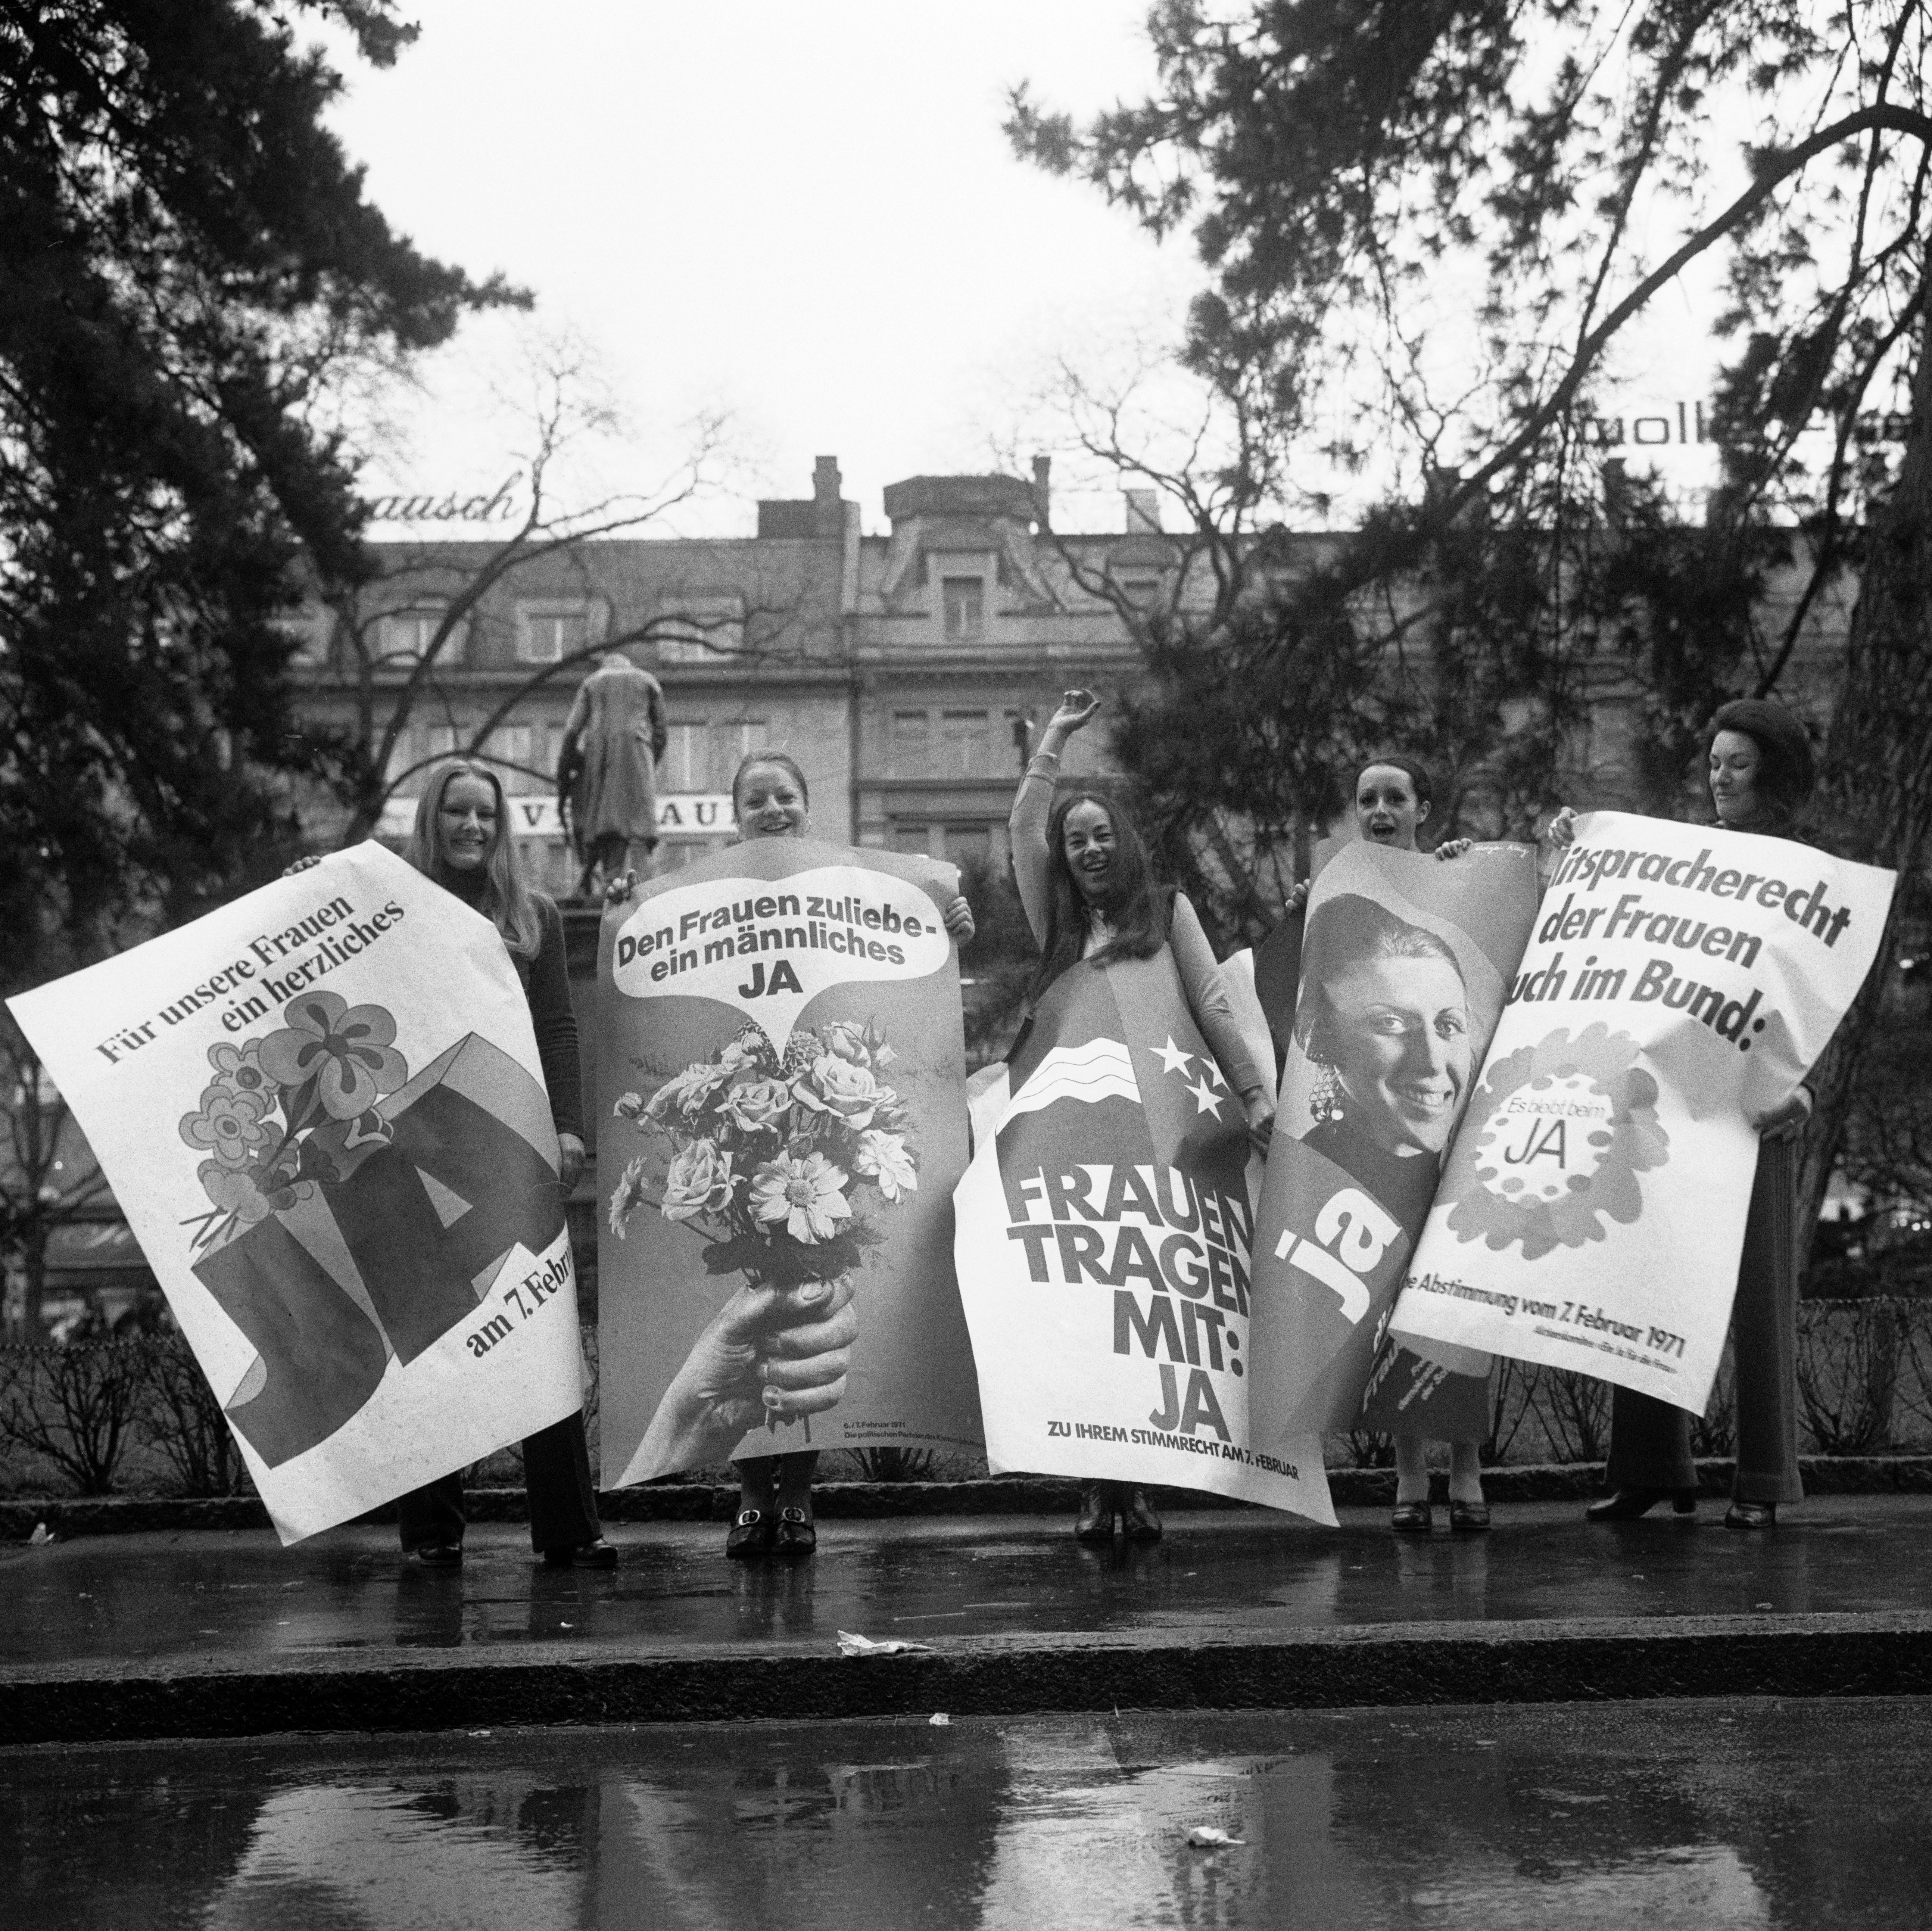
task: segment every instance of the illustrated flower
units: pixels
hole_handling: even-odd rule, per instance
[[[273,1106],[276,1095],[276,1083],[261,1066],[260,1057],[260,1041],[248,1041],[240,1047],[220,1042],[209,1048],[208,1059],[218,1075],[216,1084],[232,1092],[260,1096],[266,1103],[265,1111]]]
[[[666,1180],[662,1213],[666,1219],[679,1222],[691,1219],[704,1213],[717,1211],[728,1205],[740,1178],[733,1174],[731,1158],[709,1138],[699,1138],[680,1150],[670,1162]]]
[[[862,1133],[853,1165],[859,1174],[874,1180],[884,1199],[896,1203],[904,1194],[917,1189],[916,1160],[906,1148],[902,1135],[870,1129]]]
[[[762,1078],[740,1084],[725,1099],[722,1110],[725,1117],[744,1132],[751,1133],[780,1127],[792,1105],[792,1089],[783,1081]]]
[[[644,1117],[661,1126],[676,1113],[689,1114],[698,1111],[729,1077],[728,1069],[712,1064],[699,1063],[691,1066],[664,1083],[644,1109]]]
[[[852,1210],[842,1192],[848,1177],[819,1153],[800,1159],[781,1158],[760,1165],[751,1181],[751,1204],[755,1219],[765,1222],[782,1222],[794,1239],[808,1244],[832,1237],[840,1222],[850,1217]]]
[[[609,1206],[609,1225],[614,1234],[620,1239],[626,1237],[626,1225],[630,1215],[644,1198],[644,1179],[646,1162],[642,1155],[632,1159],[626,1167],[610,1197]]]
[[[370,1004],[349,1008],[338,994],[322,991],[302,995],[285,1009],[286,1028],[268,1035],[259,1045],[260,1064],[280,1085],[295,1088],[314,1078],[320,1103],[332,1119],[351,1120],[371,1110],[380,1097],[398,1089],[408,1078],[406,1061],[392,1044],[395,1035],[394,1020],[386,1009]]]
[[[873,1063],[873,1054],[866,1041],[865,1029],[852,1022],[836,1020],[828,1022],[818,1030],[825,1048],[836,1057],[861,1067],[869,1067]]]
[[[633,1121],[644,1111],[644,1103],[640,1094],[634,1091],[625,1093],[619,1097],[613,1108],[614,1117]]]
[[[881,1087],[870,1070],[827,1052],[814,1060],[808,1074],[794,1081],[794,1091],[801,1103],[813,1111],[835,1115],[856,1130],[871,1125],[874,1111],[896,1097]]]
[[[313,1183],[290,1181],[279,1171],[266,1174],[257,1168],[238,1169],[224,1165],[218,1159],[202,1162],[197,1175],[210,1201],[222,1215],[251,1225],[266,1218],[272,1212],[287,1208],[314,1194]]]
[[[203,1090],[200,1111],[183,1116],[179,1129],[182,1139],[191,1147],[212,1151],[222,1166],[237,1169],[247,1167],[272,1136],[272,1129],[263,1123],[271,1102],[266,1094],[233,1091],[216,1082]]]

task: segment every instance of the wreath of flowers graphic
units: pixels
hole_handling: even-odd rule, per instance
[[[1579,1248],[1606,1237],[1605,1219],[1628,1225],[1640,1216],[1643,1199],[1636,1176],[1668,1160],[1670,1137],[1657,1119],[1657,1081],[1635,1063],[1641,1048],[1628,1036],[1598,1023],[1574,1038],[1564,1030],[1509,1055],[1492,1068],[1466,1120],[1444,1197],[1454,1199],[1448,1225],[1462,1241],[1482,1240],[1495,1252],[1520,1240],[1525,1260],[1536,1260],[1559,1246]]]
[[[918,1151],[909,1143],[908,1112],[896,1092],[878,1077],[897,1057],[878,1026],[836,1021],[792,1034],[782,1060],[760,1027],[748,1022],[710,1059],[692,1064],[665,1081],[646,1102],[634,1092],[617,1099],[614,1114],[669,1147],[659,1211],[666,1220],[692,1223],[709,1238],[703,1255],[710,1273],[744,1272],[748,1278],[788,1287],[838,1279],[883,1238],[860,1206],[868,1189],[884,1206],[896,1205],[917,1189]],[[609,1226],[622,1239],[632,1214],[650,1198],[650,1161],[641,1153],[628,1164],[609,1200]]]
[[[396,1024],[387,1009],[371,1004],[352,1007],[332,991],[305,994],[286,1005],[281,1029],[237,1045],[221,1042],[208,1050],[214,1078],[202,1091],[197,1110],[182,1117],[179,1136],[191,1150],[208,1154],[196,1171],[212,1210],[188,1222],[196,1230],[191,1245],[198,1252],[313,1195],[316,1183],[338,1178],[339,1154],[373,1140],[390,1141],[394,1129],[377,1110],[380,1101],[406,1083],[408,1064],[394,1046]]]

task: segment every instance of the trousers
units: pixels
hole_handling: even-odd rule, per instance
[[[1797,1139],[1761,1141],[1747,1222],[1732,1318],[1736,1381],[1736,1465],[1732,1497],[1740,1502],[1796,1502],[1804,1497],[1798,1462],[1795,1361],[1798,1290],[1797,1240]],[[1696,1484],[1689,1411],[1620,1386],[1614,1390],[1606,1480],[1610,1488],[1690,1489]]]
[[[532,1545],[536,1552],[577,1547],[598,1539],[601,1533],[581,1411],[524,1440],[523,1447]],[[398,1523],[402,1549],[406,1552],[428,1545],[461,1543],[466,1524],[462,1474],[460,1469],[404,1495],[398,1502]]]

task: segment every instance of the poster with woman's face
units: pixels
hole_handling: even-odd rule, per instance
[[[1535,903],[1534,854],[1522,846],[1478,845],[1452,862],[1362,842],[1344,847],[1318,877],[1307,904],[1295,1014],[1256,1237],[1256,1289],[1270,1296],[1267,1344],[1255,1369],[1269,1411],[1287,1428],[1421,1423],[1422,1411],[1452,1393],[1468,1397],[1451,1427],[1436,1414],[1426,1433],[1474,1426],[1480,1389],[1456,1390],[1438,1367],[1383,1358],[1382,1327],[1440,1177],[1441,1166],[1528,933]],[[1390,1414],[1370,1404],[1399,1402]]]

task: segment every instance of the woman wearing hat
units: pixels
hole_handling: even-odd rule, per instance
[[[1802,1084],[1784,1104],[1751,1122],[1762,1135],[1732,1317],[1736,1382],[1736,1471],[1725,1526],[1747,1530],[1772,1527],[1778,1504],[1803,1499],[1797,1456],[1795,1352],[1798,1288],[1797,1180],[1800,1137],[1813,1108],[1810,1090]],[[1803,726],[1782,706],[1762,700],[1736,700],[1718,709],[1708,736],[1708,778],[1718,825],[1728,829],[1790,838],[1814,786],[1814,763]],[[1620,1386],[1613,1391],[1611,1444],[1606,1476],[1612,1492],[1586,1510],[1587,1519],[1606,1522],[1636,1519],[1667,1498],[1678,1515],[1695,1510],[1696,1474],[1691,1453],[1690,1412]],[[1574,813],[1563,811],[1550,829],[1554,843],[1570,843]]]

